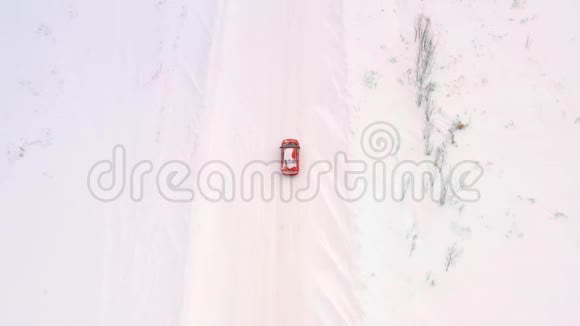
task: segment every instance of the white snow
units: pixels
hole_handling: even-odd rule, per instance
[[[570,0],[441,1],[397,0],[240,1],[184,0],[138,1],[24,1],[0,3],[0,68],[0,325],[293,325],[580,325],[580,212],[579,197],[580,81],[577,2]],[[433,159],[424,153],[424,113],[416,105],[414,25],[420,13],[430,18],[437,43],[433,79],[435,142],[439,142],[458,120],[466,124],[447,147],[449,164],[470,160],[479,162],[485,172],[476,185],[482,198],[476,202],[447,202],[376,200],[370,193],[354,203],[341,199],[332,170],[321,177],[312,201],[287,200],[268,188],[264,197],[249,184],[253,171],[265,171],[265,184],[296,190],[306,186],[312,167],[324,159],[336,170],[335,153],[344,152],[353,169],[366,161],[367,190],[372,190],[371,160],[361,148],[360,136],[370,123],[383,120],[396,127],[401,139],[397,154],[384,160],[388,169],[403,161]],[[86,181],[90,168],[99,161],[112,159],[114,146],[121,145],[126,156],[125,187],[117,200],[103,203],[92,196]],[[156,177],[167,172],[165,163],[180,160],[192,168],[182,186],[194,190],[179,193],[181,203],[166,200],[176,187],[156,185]],[[279,177],[280,140],[296,137],[301,143],[301,173],[293,178]],[[149,160],[151,171],[143,177],[142,200],[138,197],[139,179],[131,178],[132,167]],[[446,266],[449,249],[456,259]],[[234,177],[221,180],[215,172]],[[215,189],[233,186],[221,193]]]

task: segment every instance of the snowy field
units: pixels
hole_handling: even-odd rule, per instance
[[[0,2],[0,231],[0,325],[208,326],[559,325],[580,325],[580,78],[579,2],[569,0],[442,0],[274,0],[38,1]],[[280,143],[285,137],[301,140],[299,176],[279,176]],[[424,171],[436,181],[421,180]]]

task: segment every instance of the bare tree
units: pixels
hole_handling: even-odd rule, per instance
[[[457,245],[458,244],[454,244],[448,248],[445,257],[445,263],[444,265],[446,273],[452,265],[453,266],[456,262],[457,258],[461,255],[462,251]]]

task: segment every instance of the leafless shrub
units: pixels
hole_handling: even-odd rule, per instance
[[[531,42],[530,36],[528,35],[525,42],[525,48],[528,49],[530,48]]]
[[[462,122],[461,119],[457,118],[453,123],[450,129],[452,131],[462,130],[466,128],[469,124],[467,123]]]
[[[451,144],[456,145],[455,138],[455,132],[463,130],[469,126],[469,123],[467,123],[463,122],[460,118],[456,118],[456,120],[454,121],[449,129],[449,139],[451,143]]]
[[[416,229],[416,225],[413,225],[413,226],[407,235],[408,240],[409,238],[410,244],[409,253],[409,257],[411,257],[415,251],[416,247],[416,243],[418,238],[417,230]]]
[[[447,143],[443,143],[435,149],[434,163],[440,178],[441,182],[440,186],[441,190],[439,194],[439,204],[444,205],[448,196],[449,190],[449,177],[447,171]],[[431,185],[434,186],[434,184]]]
[[[448,197],[449,191],[449,182],[448,178],[444,178],[441,186],[441,190],[439,200],[439,205],[442,206],[446,203]]]
[[[441,144],[443,145],[438,146],[435,151],[434,162],[436,168],[437,168],[438,172],[442,172],[447,160],[447,149],[445,144]]]
[[[415,29],[415,42],[417,45],[417,51],[415,73],[415,81],[417,85],[417,106],[421,106],[423,102],[428,101],[432,92],[435,88],[435,84],[430,79],[434,64],[434,57],[436,45],[431,27],[431,20],[421,14],[416,20]]]
[[[435,280],[432,275],[431,271],[430,271],[426,273],[425,282],[431,286],[432,287],[436,286],[436,284]]]
[[[512,0],[512,8],[517,8],[521,7],[522,3],[522,1],[520,0]]]
[[[433,128],[433,125],[431,121],[426,121],[425,126],[423,130],[423,137],[424,141],[425,153],[428,156],[432,154],[433,149],[433,145],[431,139],[432,132]]]
[[[553,219],[558,219],[567,218],[568,216],[568,215],[562,212],[558,211],[553,214]]]
[[[425,120],[431,122],[434,111],[434,106],[431,100],[429,100],[428,105],[425,106],[424,111],[425,116]]]
[[[366,72],[363,79],[366,86],[370,89],[375,89],[378,85],[378,80],[380,77],[379,73],[371,70]]]
[[[433,148],[431,137],[433,130],[432,118],[435,106],[433,102],[432,95],[435,89],[435,83],[431,80],[431,76],[434,64],[434,55],[436,47],[431,27],[431,20],[423,15],[421,15],[416,18],[415,29],[416,56],[414,80],[417,90],[417,106],[423,109],[425,121],[425,127],[423,131],[423,135],[425,146],[425,155],[431,155]]]
[[[417,106],[423,109],[425,122],[423,133],[425,155],[430,156],[434,153],[434,161],[436,169],[439,176],[438,180],[441,180],[439,196],[439,204],[444,205],[448,196],[449,190],[449,186],[447,168],[447,147],[449,140],[443,135],[443,140],[435,146],[433,139],[433,134],[436,129],[433,119],[435,104],[432,96],[436,88],[436,84],[432,79],[432,74],[435,63],[435,54],[437,46],[434,35],[430,18],[420,14],[415,21],[415,42],[417,46],[416,51],[415,73],[414,77],[417,90]],[[454,131],[464,128],[464,125],[457,124],[452,127],[453,131],[450,131],[450,137],[452,142],[454,142]],[[431,188],[435,187],[435,181],[432,179]]]
[[[409,251],[409,258],[413,254],[416,248],[416,242],[417,236],[416,234],[412,236],[412,238],[411,243]]]
[[[406,197],[407,192],[410,186],[412,179],[409,177],[405,177],[404,182],[402,185],[402,199],[404,200]]]
[[[445,257],[444,267],[446,272],[450,269],[449,268],[455,264],[457,259],[462,253],[462,249],[457,246],[457,244],[454,244],[448,248]]]

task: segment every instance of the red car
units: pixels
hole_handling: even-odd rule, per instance
[[[294,139],[284,139],[280,147],[281,151],[281,170],[282,174],[287,175],[295,175],[299,173],[299,154],[300,146],[298,140]]]

